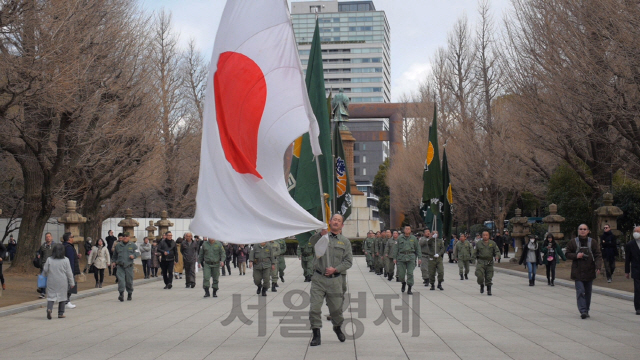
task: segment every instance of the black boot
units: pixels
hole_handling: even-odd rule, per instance
[[[313,336],[313,337],[310,343],[310,346],[317,346],[321,345],[321,338],[320,329],[318,328],[314,328],[313,330],[312,328]]]
[[[396,276],[396,282],[400,282],[400,280],[398,276]]]
[[[430,282],[428,279],[424,281],[426,282],[425,283],[424,282],[425,286],[429,286]]]
[[[256,294],[260,294],[262,290],[262,286],[261,285],[257,285],[257,290]],[[208,288],[207,291],[208,293]]]
[[[529,281],[529,286],[533,286],[533,282],[530,278]]]
[[[487,294],[488,296],[492,296],[491,290],[491,286],[489,285],[487,285]]]
[[[340,342],[344,342],[346,338],[345,337],[345,336],[341,330],[341,326],[333,326],[333,330],[336,334]]]
[[[468,280],[468,276],[469,275],[465,274],[464,275],[465,280]]]
[[[393,276],[391,275],[388,276],[388,281],[392,281],[393,280]]]
[[[402,282],[401,291],[402,292],[404,293],[406,288],[406,282]]]
[[[271,291],[273,292],[277,292],[276,287],[276,283],[272,283],[272,286]]]
[[[283,275],[281,275],[280,278],[282,282],[285,282]]]
[[[430,290],[435,290],[435,284],[431,284]]]
[[[460,280],[464,280],[463,275],[464,274],[460,274]]]
[[[441,282],[438,282],[437,288],[440,290],[444,290],[441,284]]]
[[[210,293],[209,288],[205,288],[204,291],[205,291],[205,295],[203,297],[205,298],[210,297]]]
[[[128,293],[128,295],[127,300],[130,301],[132,300],[132,293]]]
[[[123,292],[119,292],[119,295],[118,300],[122,302],[124,301],[124,297],[123,293],[124,294]]]
[[[552,279],[550,284],[551,286],[555,286],[554,283],[554,279]]]
[[[375,271],[373,267],[374,266],[370,266],[370,268],[369,272],[374,272]]]
[[[262,290],[262,296],[267,296],[267,287],[263,287]]]
[[[551,285],[551,281],[549,277],[547,278],[548,282],[549,287]]]
[[[99,282],[96,281],[95,286],[95,288],[98,288],[99,286]]]
[[[481,294],[484,293],[484,285],[481,284],[480,287],[480,292]]]
[[[407,294],[410,295],[414,294],[412,292],[412,287],[413,286],[409,285],[408,286]]]
[[[212,288],[212,297],[217,297],[217,290],[219,289],[216,289]]]
[[[532,286],[535,286],[535,278],[533,278],[532,281]]]

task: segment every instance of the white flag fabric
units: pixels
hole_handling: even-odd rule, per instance
[[[317,155],[321,153],[318,141],[319,129],[308,98],[286,0],[227,0],[216,37],[207,82],[196,212],[190,227],[191,232],[218,240],[240,244],[257,243],[281,238],[323,227],[323,222],[316,219],[296,203],[288,193],[284,176],[284,154],[289,145],[303,133],[310,132],[312,151]]]

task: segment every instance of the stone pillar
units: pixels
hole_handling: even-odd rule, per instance
[[[356,139],[353,137],[351,132],[347,129],[341,129],[340,134],[342,139],[347,166],[348,171],[350,176],[351,195],[363,195],[363,193],[358,190],[354,177],[354,144]]]
[[[166,218],[168,218],[168,214],[166,210],[161,211],[161,220],[158,221],[154,224],[159,228],[159,238],[162,238],[162,235],[168,231],[169,231],[169,227],[171,227],[175,225]]]
[[[157,229],[154,225],[153,227],[153,222],[151,219],[149,222],[149,226],[145,228],[146,232],[147,230],[148,232],[147,238],[148,237],[150,242],[152,242],[156,238],[154,234],[155,230],[157,230]]]
[[[76,201],[69,200],[66,204],[66,213],[61,216],[58,220],[59,223],[64,225],[65,233],[68,232],[74,236],[74,246],[78,254],[84,254],[84,238],[80,234],[80,224],[86,223],[87,219],[80,214],[76,212],[77,206]],[[82,282],[86,281],[86,277],[84,273],[81,273],[78,277],[77,281]],[[62,239],[60,239],[61,243]]]
[[[515,213],[515,218],[510,219],[510,223],[514,226],[511,234],[514,239],[517,248],[517,252],[515,253],[514,257],[510,259],[510,263],[517,263],[522,255],[522,249],[525,237],[530,234],[530,226],[528,222],[528,217],[521,217],[521,209],[516,208]]]
[[[560,227],[561,223],[565,222],[565,218],[557,214],[557,205],[552,203],[549,207],[549,211],[550,215],[547,216],[542,219],[543,222],[548,225],[548,233],[551,233],[557,241],[564,239],[564,235],[561,231]]]
[[[595,214],[597,218],[597,228],[595,232],[598,237],[603,234],[603,229],[604,225],[609,225],[612,232],[616,237],[620,237],[623,233],[617,229],[617,217],[623,215],[623,211],[619,207],[613,206],[613,195],[610,193],[605,193],[603,196],[603,201],[604,205],[595,210]]]
[[[139,222],[133,219],[132,216],[132,208],[131,210],[130,208],[125,210],[125,218],[119,222],[117,226],[122,227],[123,229],[123,233],[128,232],[129,232],[130,236],[130,241],[135,242],[133,243],[137,242],[137,240],[135,236],[134,228],[139,226]]]

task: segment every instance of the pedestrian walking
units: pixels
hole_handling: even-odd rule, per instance
[[[503,241],[503,247],[502,249],[504,253],[504,258],[509,258],[508,254],[509,250],[509,247],[513,240],[509,234],[509,232],[510,231],[506,230],[504,231],[504,235],[502,239]]]
[[[499,233],[495,236],[494,241],[498,247],[498,248],[501,253],[504,248],[504,245],[505,237],[501,236]],[[498,263],[500,263],[500,259],[499,258]]]
[[[287,251],[287,247],[286,240],[284,239],[279,239],[275,241],[280,247],[280,249],[277,261],[278,261],[278,273],[279,277],[282,282],[285,282],[284,277],[286,266],[285,256]]]
[[[402,284],[401,291],[404,292],[406,287],[408,286],[407,294],[412,295],[412,287],[414,284],[414,277],[413,273],[416,266],[416,261],[417,259],[420,266],[422,256],[420,247],[417,240],[414,235],[411,234],[411,227],[407,225],[404,228],[404,234],[399,236],[394,254],[394,263],[396,263],[398,267],[398,273],[399,279]]]
[[[119,295],[118,300],[122,302],[124,301],[124,291],[126,290],[128,295],[126,300],[130,301],[132,300],[133,286],[133,280],[134,272],[133,274],[134,259],[137,258],[137,245],[129,242],[130,238],[129,232],[125,232],[122,241],[115,246],[114,253],[114,257],[112,260],[112,266],[117,265],[120,269],[117,274],[118,280],[118,287]]]
[[[321,334],[320,330],[322,326],[321,310],[325,299],[328,307],[334,332],[342,343],[346,340],[341,328],[344,322],[343,311],[344,296],[343,289],[345,280],[342,275],[351,267],[353,261],[351,241],[341,233],[344,219],[342,215],[334,214],[330,221],[330,232],[311,243],[315,247],[314,273],[312,277],[310,292],[310,303],[309,318],[313,336],[309,346],[321,346]]]
[[[256,294],[262,294],[262,296],[267,296],[266,292],[269,287],[269,283],[271,274],[271,271],[276,271],[276,258],[273,252],[273,246],[265,242],[261,242],[258,246],[253,247],[249,255],[249,267],[253,269],[253,276],[254,282],[257,287],[257,291]]]
[[[91,253],[88,260],[88,265],[90,269],[93,264],[94,269],[95,287],[97,288],[101,288],[104,280],[104,272],[107,267],[111,264],[111,260],[109,252],[107,248],[103,239],[99,238],[95,244],[92,248]]]
[[[172,233],[168,231],[165,233],[164,238],[158,245],[158,252],[161,256],[160,261],[160,265],[165,286],[164,289],[171,289],[173,279],[174,265],[177,260],[176,253],[176,246],[175,241],[172,240]]]
[[[477,276],[477,281],[480,286],[480,293],[484,293],[485,285],[487,289],[487,295],[491,297],[492,293],[491,290],[493,285],[492,280],[494,272],[494,260],[497,261],[500,259],[500,249],[498,249],[497,245],[494,241],[490,240],[490,235],[488,231],[484,231],[482,234],[482,240],[476,243],[475,256],[477,260],[475,275]]]
[[[237,264],[238,262],[239,275],[246,275],[246,269],[248,253],[248,248],[244,246],[246,245],[241,244],[237,246],[236,254]]]
[[[465,234],[460,234],[459,239],[454,248],[454,256],[458,264],[459,270],[460,280],[464,279],[468,280],[469,266],[469,262],[473,259],[474,255],[474,250],[470,243],[468,242]]]
[[[575,281],[577,304],[582,319],[590,318],[589,317],[593,281],[600,272],[602,265],[602,259],[601,250],[598,242],[589,237],[590,231],[586,224],[581,224],[578,228],[578,237],[568,242],[566,248],[566,258],[572,260],[571,279]]]
[[[6,250],[9,254],[10,261],[14,261],[13,260],[17,251],[17,242],[14,238],[13,235],[10,235],[10,237]]]
[[[431,284],[430,290],[435,290],[436,272],[438,279],[437,289],[444,290],[441,283],[444,282],[444,277],[443,256],[445,252],[445,246],[444,239],[439,239],[437,231],[434,233],[428,241],[427,244],[427,253],[429,264],[429,281]]]
[[[198,252],[199,246],[198,242],[194,240],[191,232],[184,233],[184,239],[181,245],[181,250],[183,258],[184,264],[185,280],[185,284],[187,288],[195,288],[196,282],[196,263],[198,259]]]
[[[224,265],[222,269],[222,276],[226,276],[227,271],[231,276],[230,265],[232,258],[232,245],[228,243],[224,243],[223,245],[225,250],[225,256]]]
[[[399,235],[399,231],[394,231],[392,237],[387,240],[385,247],[385,258],[387,266],[386,270],[387,276],[388,281],[392,281],[394,276],[395,266],[395,254],[394,252],[397,245]]]
[[[634,283],[634,307],[637,315],[640,315],[640,226],[634,228],[633,237],[625,246],[625,276],[627,279],[632,278]]]
[[[556,273],[556,266],[560,259],[566,262],[566,257],[562,250],[561,246],[555,241],[554,234],[548,233],[542,247],[543,263],[546,268],[546,275],[548,282],[548,286],[555,286],[554,282]]]
[[[180,237],[176,240],[175,245],[176,245],[175,256],[174,275],[175,279],[182,279],[184,270],[184,260],[181,249],[182,245],[182,242],[185,240],[181,237]]]
[[[148,276],[153,277],[157,277],[158,268],[160,267],[160,254],[158,251],[158,245],[157,240],[154,239],[151,244],[151,257],[149,261],[150,275]]]
[[[138,247],[140,252],[140,256],[144,275],[144,279],[148,279],[150,275],[150,266],[152,254],[152,246],[149,241],[149,237],[143,237],[143,243]]]
[[[367,234],[367,238],[363,241],[362,249],[363,247],[363,253],[365,254],[367,266],[369,268],[369,272],[373,272],[374,271],[373,266],[373,255],[372,257],[373,244],[375,233],[371,230],[369,230]],[[304,281],[307,281],[306,277]],[[310,276],[309,278],[308,282],[309,280],[310,282]]]
[[[5,279],[3,275],[3,269],[2,271],[3,263],[7,255],[6,247],[0,242],[0,280],[2,287],[3,290],[6,290]]]
[[[609,225],[605,224],[603,228],[603,233],[600,237],[601,240],[602,254],[605,271],[608,283],[612,282],[613,273],[614,273],[616,265],[616,258],[618,254],[617,240],[615,235],[613,234]]]
[[[226,252],[221,242],[217,241],[212,238],[208,238],[201,246],[198,257],[198,261],[203,271],[203,286],[205,293],[204,298],[211,296],[209,289],[210,283],[212,289],[213,297],[217,297],[217,293],[219,286],[220,268],[224,266],[224,262],[226,258]]]
[[[301,260],[301,265],[303,270],[303,274],[305,279],[304,282],[311,282],[311,278],[313,274],[313,266],[314,254],[313,247],[309,241],[303,246],[299,245],[297,249],[298,259]],[[320,233],[316,233],[314,236],[318,235]],[[369,233],[373,236],[372,232]]]
[[[535,286],[535,279],[537,271],[537,266],[542,263],[541,256],[541,252],[537,243],[534,236],[530,234],[529,238],[529,242],[523,246],[523,251],[519,263],[521,266],[524,262],[528,272],[529,286]]]
[[[113,234],[113,230],[109,230],[108,232],[108,236],[105,238],[108,251],[110,255],[110,258],[112,258],[113,252],[113,246],[117,239]],[[111,267],[108,267],[108,271],[110,276],[112,275],[112,270]],[[114,274],[113,274],[114,277],[116,275]]]
[[[422,261],[420,267],[424,286],[429,286],[430,281],[428,263],[429,256],[427,254],[427,245],[428,241],[431,236],[431,233],[429,229],[425,229],[422,236],[420,238],[418,243],[421,249],[421,259]]]
[[[44,276],[42,273],[44,270],[44,265],[47,259],[52,255],[53,243],[53,238],[51,233],[47,232],[45,235],[45,242],[42,244],[37,253],[37,258],[38,256],[41,272],[41,274]],[[46,298],[46,288],[38,288],[38,293],[40,294],[40,298]],[[0,255],[2,252],[0,249]]]
[[[61,244],[54,244],[52,247],[51,257],[48,257],[43,267],[43,275],[47,277],[46,293],[47,303],[47,318],[51,321],[54,302],[58,302],[58,318],[65,318],[65,305],[68,299],[68,290],[76,286],[71,264],[69,260],[65,255],[65,247]]]
[[[63,244],[65,252],[65,256],[69,261],[72,271],[74,277],[80,274],[79,261],[81,254],[78,254],[73,244],[74,240],[74,235],[69,232],[63,234]],[[70,302],[70,298],[71,294],[77,294],[77,281],[76,285],[69,289],[67,293],[67,300],[66,307],[72,309],[76,307],[76,305]],[[75,283],[75,277],[74,280]]]

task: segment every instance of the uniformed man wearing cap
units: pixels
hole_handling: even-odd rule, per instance
[[[414,235],[411,234],[411,227],[408,225],[404,227],[404,234],[398,238],[397,244],[394,253],[394,261],[397,265],[399,278],[402,283],[401,291],[404,292],[407,285],[408,285],[408,289],[407,294],[412,294],[412,287],[414,283],[414,278],[413,273],[416,266],[416,258],[420,266],[421,264],[421,250]]]
[[[267,296],[266,292],[269,287],[269,281],[271,273],[276,271],[276,259],[273,252],[273,245],[262,242],[251,249],[249,257],[249,268],[253,268],[253,274],[254,282],[257,286],[257,294],[262,293],[262,296]]]
[[[129,232],[125,232],[122,237],[122,241],[117,243],[114,248],[113,257],[111,266],[113,267],[118,266],[119,270],[116,274],[117,278],[119,295],[118,300],[124,301],[124,290],[126,289],[128,295],[127,300],[132,300],[133,284],[133,270],[134,260],[137,256],[137,245],[129,242],[130,238]]]
[[[345,342],[345,336],[341,329],[343,323],[344,281],[343,275],[352,265],[353,258],[351,244],[348,238],[341,234],[344,218],[339,214],[334,214],[330,222],[330,230],[327,237],[315,239],[313,243],[316,253],[314,263],[312,281],[310,292],[310,303],[309,317],[313,336],[310,345],[315,346],[321,345],[321,337],[320,330],[322,326],[321,309],[325,299],[328,307],[334,331],[341,342]]]

